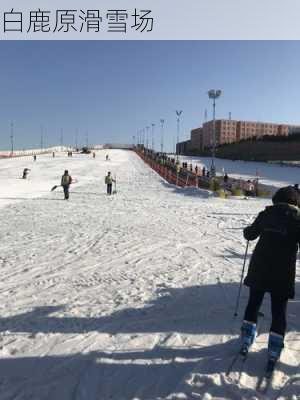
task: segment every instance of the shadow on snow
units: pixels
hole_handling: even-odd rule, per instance
[[[199,335],[199,345],[195,346],[167,347],[164,341],[150,349],[118,351],[98,351],[57,356],[2,358],[0,360],[1,379],[0,394],[1,399],[25,398],[32,399],[102,399],[129,400],[135,397],[141,400],[165,398],[170,392],[175,390],[179,382],[186,387],[186,391],[190,390],[190,385],[183,383],[187,378],[187,373],[196,373],[204,388],[211,374],[223,374],[220,379],[224,379],[224,374],[237,347],[240,322],[247,297],[247,290],[243,291],[239,320],[233,320],[233,310],[238,287],[236,283],[218,283],[218,284],[183,288],[160,288],[154,301],[139,309],[130,308],[115,312],[110,315],[91,318],[79,317],[56,317],[52,314],[63,310],[63,306],[51,307],[39,307],[29,312],[0,319],[0,329],[4,334],[16,332],[41,333],[85,333],[91,331],[113,335],[127,333],[133,334],[154,333],[173,333],[227,335],[230,339],[225,342],[203,345]],[[299,297],[289,303],[288,319],[294,330],[300,331],[299,313],[300,303]],[[248,375],[257,376],[258,360],[263,366],[266,355],[265,349],[253,354],[250,359],[255,357],[256,363],[249,362]],[[216,396],[226,393],[234,384],[226,383],[226,389],[210,379],[210,393]],[[267,300],[262,307],[266,316],[260,330],[265,331],[269,330],[269,305]],[[254,389],[240,387],[238,396],[232,398],[249,398],[256,394]],[[296,368],[281,362],[278,367],[287,375],[296,374]],[[193,339],[197,344],[197,336]],[[297,283],[297,293],[300,288]]]

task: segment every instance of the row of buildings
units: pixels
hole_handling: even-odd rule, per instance
[[[219,119],[215,121],[215,127],[216,145],[218,146],[226,144],[235,143],[244,140],[254,138],[260,138],[267,135],[274,136],[286,136],[292,133],[296,132],[300,133],[300,126],[289,125],[285,124],[278,124],[263,122],[257,122],[226,119]],[[178,143],[176,146],[176,150],[177,154],[184,154],[190,152],[200,152],[212,147],[213,143],[213,128],[214,120],[203,123],[203,126],[192,130],[190,140]]]

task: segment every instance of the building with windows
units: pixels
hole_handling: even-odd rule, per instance
[[[191,137],[189,146],[192,151],[202,150],[203,146],[203,142],[202,144],[203,138],[203,128],[201,127],[202,128],[197,128],[192,130],[191,133]]]
[[[244,140],[254,138],[260,138],[267,135],[274,136],[286,136],[300,128],[299,126],[295,126],[284,124],[279,124],[263,122],[259,122],[225,119],[215,120],[215,134],[216,146],[232,143],[235,143]],[[205,122],[202,127],[191,130],[191,138],[189,146],[189,150],[193,151],[197,149],[204,150],[213,146],[214,121],[213,120]]]

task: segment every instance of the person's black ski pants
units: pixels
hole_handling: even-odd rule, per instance
[[[284,336],[286,328],[286,314],[288,299],[284,297],[281,297],[275,294],[271,293],[271,300],[272,322],[270,330],[271,331],[278,334]],[[263,300],[265,292],[250,288],[250,294],[247,307],[245,311],[244,320],[251,321],[249,322],[257,323],[258,315],[259,310]]]
[[[69,199],[69,185],[65,185],[63,186],[64,194],[65,199]]]
[[[107,184],[107,194],[111,195],[112,193],[112,184]]]

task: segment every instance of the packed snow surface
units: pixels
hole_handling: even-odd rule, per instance
[[[105,161],[106,151],[98,151],[95,159],[90,155],[39,156],[35,164],[31,157],[0,161],[0,308],[0,400],[141,400],[168,399],[299,399],[300,321],[300,277],[297,269],[297,298],[289,303],[286,345],[273,380],[265,393],[255,389],[263,370],[266,357],[267,334],[270,324],[269,300],[267,296],[263,305],[265,316],[260,322],[258,338],[245,364],[235,364],[228,377],[226,372],[239,345],[239,330],[247,296],[247,289],[243,287],[239,317],[232,318],[242,269],[245,247],[242,231],[270,201],[265,199],[218,199],[208,192],[195,189],[178,189],[168,184],[131,151],[110,150],[110,161]],[[71,186],[70,201],[64,201],[61,187],[50,193],[51,186],[58,184],[65,168],[79,182]],[[104,175],[110,170],[117,180],[117,194],[110,197],[105,194]],[[24,167],[32,169],[27,180],[20,179]],[[281,182],[291,182],[288,174],[277,179]],[[274,170],[274,181],[279,167],[265,166]],[[250,253],[255,246],[251,242]]]

